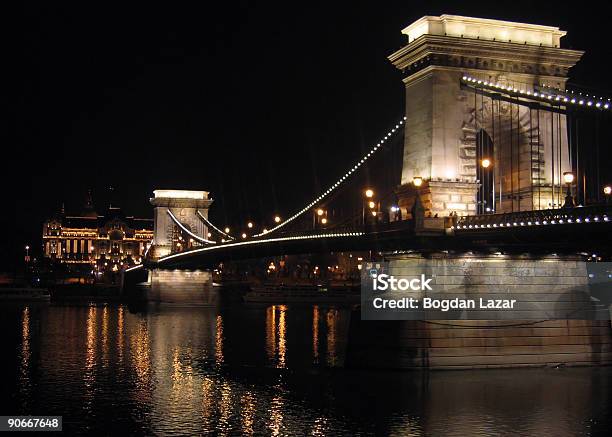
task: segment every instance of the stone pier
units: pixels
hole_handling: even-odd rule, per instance
[[[146,300],[150,302],[189,305],[193,305],[216,306],[218,301],[218,294],[213,290],[212,283],[212,276],[210,272],[202,270],[188,271],[190,270],[168,270],[154,269],[149,272],[148,288],[146,292]]]
[[[406,369],[414,368],[447,369],[510,367],[567,366],[612,364],[612,332],[610,320],[553,319],[549,318],[518,320],[439,320],[417,321],[362,321],[357,310],[352,315],[347,360],[348,366]],[[575,257],[488,256],[456,255],[440,254],[436,256],[406,255],[390,259],[389,270],[402,269],[402,275],[423,274],[434,276],[438,289],[477,298],[504,295],[509,298],[528,294],[542,301],[545,308],[548,298],[550,305],[555,305],[559,290],[589,290],[586,263]]]

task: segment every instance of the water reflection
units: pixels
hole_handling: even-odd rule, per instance
[[[134,371],[136,385],[139,390],[145,391],[148,387],[150,380],[151,365],[150,360],[150,344],[147,321],[144,319],[137,321],[130,338],[131,348],[131,364]]]
[[[338,313],[336,309],[328,309],[326,320],[327,322],[327,364],[332,367],[335,367],[338,363],[337,339],[338,329],[337,323],[338,317]]]
[[[34,311],[27,306],[15,310],[12,328],[18,354],[14,363],[4,363],[3,374],[15,380],[2,394],[7,401],[19,397],[22,402],[10,404],[9,414],[29,414],[41,411],[64,415],[67,428],[93,433],[147,435],[187,434],[246,435],[463,435],[517,434],[522,435],[567,435],[604,433],[610,426],[612,369],[604,368],[437,372],[365,372],[325,367],[342,365],[348,331],[349,311],[321,306],[298,307],[279,305],[265,307],[156,309],[134,315],[122,307],[48,307]]]
[[[274,362],[276,355],[276,306],[269,306],[266,310],[266,350],[269,362]]]
[[[279,308],[278,340],[278,359],[277,368],[286,368],[286,358],[287,350],[286,341],[287,329],[286,314],[287,308],[283,304],[277,308]]]
[[[18,377],[18,382],[21,393],[21,397],[24,401],[23,408],[27,408],[29,402],[28,401],[31,389],[30,372],[30,366],[32,353],[31,350],[31,343],[30,308],[27,306],[23,308],[21,315],[21,336],[20,361]]]
[[[285,368],[287,357],[287,306],[283,305],[271,305],[266,310],[266,326],[265,330],[266,338],[266,349],[269,362],[277,368]]]
[[[223,364],[224,359],[223,358],[223,319],[221,315],[217,315],[216,319],[215,342],[215,356],[216,364],[219,365]]]
[[[312,336],[313,362],[316,365],[319,361],[319,309],[318,305],[314,305],[313,308]]]
[[[255,396],[251,392],[247,390],[243,395],[241,399],[241,415],[240,413],[242,430],[243,434],[249,435],[253,435],[254,431],[254,425],[255,421],[256,409]]]

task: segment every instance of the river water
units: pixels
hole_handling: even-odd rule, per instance
[[[0,306],[0,326],[3,340],[1,414],[63,415],[64,431],[74,434],[137,435],[389,435],[426,436],[534,435],[551,436],[612,434],[612,368],[583,368],[408,372],[356,370],[344,367],[349,311],[345,309],[312,305],[251,305],[235,303],[228,305],[189,308],[151,307],[132,312],[127,306],[99,304],[68,305],[48,304]]]

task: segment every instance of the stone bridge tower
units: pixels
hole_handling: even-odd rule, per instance
[[[156,259],[172,253],[174,246],[177,242],[176,225],[168,213],[168,209],[186,229],[200,237],[207,238],[208,228],[197,214],[198,210],[206,218],[208,218],[208,210],[214,200],[208,198],[209,193],[205,191],[177,190],[154,190],[154,197],[149,200],[154,207],[154,236],[151,256]],[[180,244],[188,244],[187,241]]]
[[[494,205],[489,204],[496,213],[557,207],[559,199],[563,200],[561,175],[570,168],[565,114],[531,110],[527,107],[483,97],[462,84],[462,77],[467,76],[524,90],[533,90],[548,86],[564,90],[569,69],[579,60],[584,52],[560,48],[560,39],[566,33],[554,27],[448,15],[423,17],[401,31],[408,37],[408,43],[388,58],[403,73],[406,92],[406,116],[402,179],[398,194],[403,212],[408,216],[415,198],[414,176],[424,178],[419,191],[426,209],[433,215],[445,216],[454,211],[461,215],[475,214],[482,184],[478,171],[477,143],[487,141],[490,147],[494,185]]]

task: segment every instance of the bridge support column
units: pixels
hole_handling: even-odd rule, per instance
[[[552,316],[528,320],[438,320],[416,321],[361,321],[359,312],[353,312],[351,323],[347,364],[366,367],[456,369],[467,368],[601,365],[612,365],[612,330],[609,320],[556,319]],[[434,277],[434,290],[452,293],[458,297],[492,299],[501,297],[528,300],[536,299],[544,308],[564,304],[558,302],[559,290],[566,290],[565,299],[572,303],[568,310],[576,317],[580,314],[573,311],[585,311],[575,296],[583,296],[578,290],[589,290],[587,264],[577,257],[545,257],[504,255],[476,256],[469,254],[441,254],[424,256],[416,254],[390,258],[389,273],[400,270],[407,277],[423,274]]]
[[[150,302],[179,304],[192,305],[216,305],[218,297],[212,286],[212,275],[209,271],[201,270],[190,271],[188,270],[170,270],[154,269],[149,272],[149,282],[150,286],[145,299]]]
[[[178,236],[175,225],[168,213],[169,210],[186,229],[203,238],[207,238],[208,229],[197,215],[198,210],[204,217],[208,218],[208,210],[214,200],[208,198],[208,192],[204,191],[174,190],[154,190],[154,197],[149,200],[154,207],[154,235],[153,244],[149,256],[153,259],[158,259],[173,252]]]

